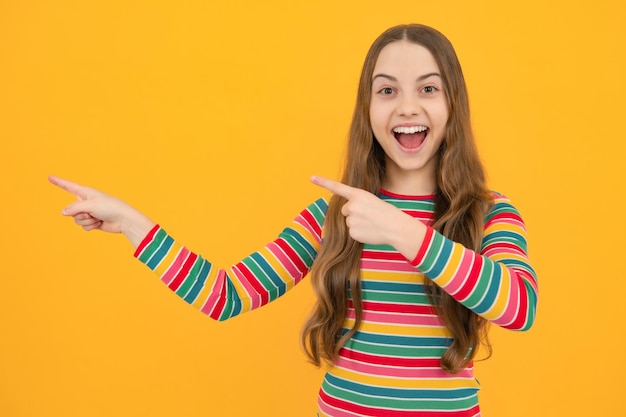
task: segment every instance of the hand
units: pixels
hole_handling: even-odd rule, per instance
[[[367,191],[349,186],[336,181],[314,176],[310,180],[315,184],[324,188],[346,199],[347,203],[343,206],[341,212],[345,216],[350,235],[356,241],[366,244],[389,244],[409,260],[414,259],[422,243],[426,233],[426,226],[421,222]]]
[[[99,191],[55,176],[50,176],[48,181],[72,194],[79,200],[62,209],[62,215],[73,217],[74,221],[86,231],[97,230],[112,233],[123,233],[131,242],[136,247],[155,224],[148,218],[123,201]]]
[[[348,227],[350,236],[355,240],[361,243],[372,244],[390,244],[392,240],[390,234],[392,227],[404,213],[367,191],[349,186],[339,182],[320,177],[312,177],[311,181],[316,184],[347,200],[347,203],[343,205],[341,212],[345,217],[346,224]]]

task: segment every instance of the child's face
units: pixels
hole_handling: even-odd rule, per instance
[[[374,135],[386,154],[387,163],[386,168],[386,183],[396,183],[409,175],[412,181],[426,181],[425,188],[432,186],[430,192],[434,191],[434,176],[436,165],[436,154],[442,142],[448,115],[447,105],[439,69],[432,54],[423,46],[407,41],[398,41],[385,46],[378,57],[373,74],[370,116],[371,125]]]

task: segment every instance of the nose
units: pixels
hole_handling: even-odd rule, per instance
[[[399,97],[397,109],[398,114],[402,116],[414,116],[419,114],[421,110],[421,104],[419,99],[416,95],[408,94],[404,94]]]

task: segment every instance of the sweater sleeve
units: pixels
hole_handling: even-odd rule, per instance
[[[538,283],[536,274],[528,259],[526,228],[517,210],[506,197],[495,193],[493,208],[486,218],[484,236],[480,253],[475,252],[429,228],[425,239],[416,257],[411,263],[462,304],[473,311],[500,326],[511,330],[527,330],[533,325],[537,306]]]
[[[310,205],[297,216],[291,225],[283,230],[275,240],[236,264],[224,269],[218,268],[202,257],[190,251],[172,238],[160,226],[156,226],[144,239],[138,247],[134,256],[145,264],[159,276],[162,282],[185,301],[213,319],[222,321],[271,302],[299,283],[308,272],[317,254],[321,241],[322,227],[327,207],[325,199],[320,199]]]

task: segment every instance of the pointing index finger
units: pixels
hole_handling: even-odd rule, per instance
[[[72,194],[80,199],[84,199],[87,198],[85,191],[85,187],[73,182],[51,175],[47,178],[51,183],[59,187]]]
[[[317,176],[313,176],[311,179],[312,182],[317,185],[328,190],[334,194],[338,195],[345,198],[349,200],[354,194],[354,188],[340,182]]]

